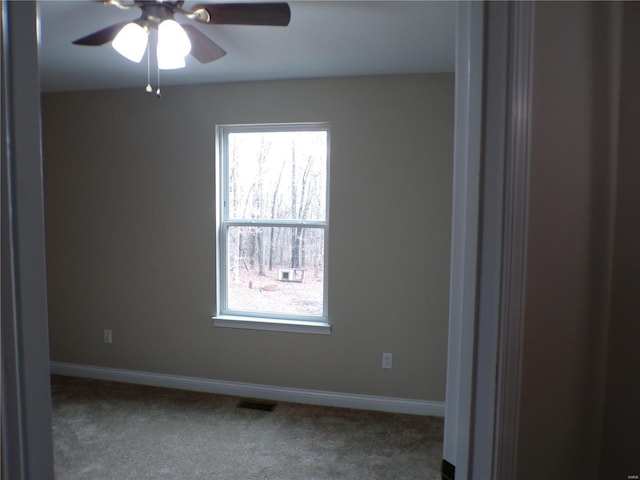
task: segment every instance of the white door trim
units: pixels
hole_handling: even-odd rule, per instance
[[[445,430],[443,458],[455,467],[455,479],[496,479],[515,478],[520,387],[526,246],[528,213],[531,111],[530,105],[531,91],[534,4],[530,2],[460,2],[458,9],[458,27],[456,55],[456,98],[454,146],[454,184],[449,342]]]
[[[2,478],[16,480],[37,479],[48,480],[54,478],[50,391],[49,356],[46,293],[43,199],[40,118],[40,91],[38,65],[36,2],[0,2],[2,64],[0,79],[2,94],[0,117],[2,125],[1,172],[2,250],[2,336]]]
[[[477,277],[477,265],[479,242],[479,224],[480,184],[483,66],[484,3],[472,2],[459,2],[457,16],[454,133],[453,189],[450,302],[445,425],[443,452],[443,459],[456,467],[456,478],[467,478],[472,448],[471,437],[476,325]]]
[[[525,287],[526,277],[527,230],[529,211],[529,187],[531,152],[530,146],[532,105],[533,39],[534,6],[532,2],[513,2],[511,6],[509,25],[509,66],[508,113],[506,127],[505,195],[504,203],[502,292],[498,344],[496,419],[494,445],[495,470],[493,478],[516,478],[521,377],[522,336],[524,321]]]

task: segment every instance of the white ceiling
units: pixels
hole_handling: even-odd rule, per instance
[[[236,81],[390,74],[454,72],[455,2],[415,1],[303,1],[290,1],[291,21],[289,27],[235,26],[193,24],[228,52],[226,56],[209,64],[201,64],[189,56],[185,69],[160,72],[162,85],[171,85]],[[71,41],[114,23],[140,17],[140,9],[123,10],[89,0],[40,0],[40,63],[42,91],[65,91],[136,87],[143,88],[146,83],[146,58],[138,65],[119,56],[109,45],[94,47],[72,45]],[[196,3],[207,2],[185,2],[186,10]],[[191,21],[175,16],[180,23]]]

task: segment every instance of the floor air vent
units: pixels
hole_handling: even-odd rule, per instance
[[[272,412],[277,404],[258,402],[242,401],[238,403],[237,407],[240,408]]]

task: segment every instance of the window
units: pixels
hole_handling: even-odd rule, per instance
[[[282,125],[237,125],[217,127],[217,314],[214,318],[215,325],[237,327],[328,333],[327,310],[327,286],[328,194],[329,128],[328,124],[286,124]]]

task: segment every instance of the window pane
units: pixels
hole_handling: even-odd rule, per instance
[[[228,247],[227,268],[227,306],[229,311],[258,312],[304,316],[323,316],[324,256],[324,228],[268,227],[262,226],[240,227],[228,227],[227,242]]]
[[[287,220],[294,219],[318,221],[326,221],[327,131],[285,131],[267,132],[233,132],[228,134],[228,198],[230,219],[276,219]]]

